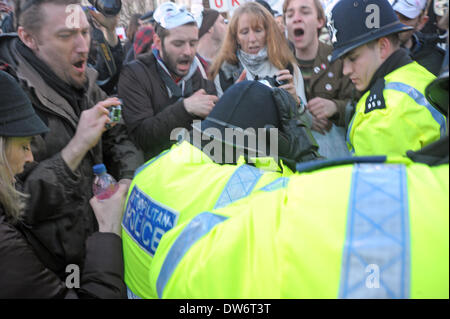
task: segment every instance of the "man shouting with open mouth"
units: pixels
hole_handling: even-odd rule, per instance
[[[154,45],[152,52],[141,55],[134,61],[124,67],[119,80],[119,95],[124,101],[123,115],[131,137],[139,147],[143,149],[146,161],[169,147],[171,143],[170,137],[174,129],[182,128],[189,129],[194,119],[203,119],[210,113],[217,100],[214,84],[208,80],[206,73],[196,55],[199,31],[196,21],[191,13],[171,2],[167,2],[158,7],[154,14],[156,23],[153,41]]]

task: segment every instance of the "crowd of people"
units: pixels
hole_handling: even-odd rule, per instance
[[[83,7],[79,0],[18,0],[13,3],[1,1],[0,72],[0,298],[448,298],[448,186],[448,39],[441,43],[448,26],[448,5],[439,0],[341,0],[330,3],[319,0],[285,0],[279,13],[263,0],[243,2],[231,15],[204,8],[197,16],[178,4],[167,1],[151,11],[131,16],[123,44],[115,33],[119,18],[92,7]],[[110,199],[99,200],[92,194],[93,166],[102,162],[119,182],[118,189]],[[381,274],[376,290],[366,283],[367,267],[377,265]],[[123,118],[117,123],[109,119],[109,108],[121,105]]]

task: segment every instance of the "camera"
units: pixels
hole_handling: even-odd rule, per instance
[[[279,81],[278,79],[277,81],[277,76],[275,75],[271,76],[267,76],[263,78],[259,79],[256,78],[257,81],[261,83],[266,85],[271,88],[274,87],[278,87],[284,85],[288,83],[288,81],[284,80]]]
[[[121,119],[121,117],[122,105],[120,104],[121,105],[111,106],[109,109],[109,117],[111,122],[106,124],[105,126],[108,130],[111,126],[111,124],[115,123],[119,123]]]
[[[122,4],[121,0],[89,0],[90,5],[91,3],[95,8],[95,9],[101,13],[106,16],[115,16],[120,12],[122,5]]]

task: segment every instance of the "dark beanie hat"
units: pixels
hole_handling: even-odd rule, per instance
[[[0,71],[0,136],[11,137],[26,137],[33,136],[47,132],[49,129],[36,114],[29,99],[16,80],[6,72]]]
[[[140,20],[145,21],[143,20],[147,20],[153,18],[153,15],[154,11],[150,10],[152,11],[149,11],[144,14],[140,17]]]
[[[199,31],[199,38],[200,38],[213,26],[217,19],[219,15],[219,12],[215,10],[211,9],[205,9],[202,13],[203,17],[201,25]]]

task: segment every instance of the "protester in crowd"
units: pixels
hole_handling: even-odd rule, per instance
[[[199,27],[199,41],[197,49],[197,55],[207,73],[209,66],[217,55],[220,49],[226,33],[227,26],[224,18],[218,11],[211,9],[204,9],[200,14],[200,15],[197,19],[197,23]]]
[[[443,49],[437,46],[439,39],[438,34],[424,34],[420,32],[425,25],[429,18],[427,14],[429,1],[425,0],[419,0],[411,2],[404,0],[389,0],[401,23],[412,27],[414,29],[399,34],[401,46],[408,50],[408,52],[412,59],[416,61],[436,76],[438,74],[442,65],[445,52]]]
[[[110,199],[102,201],[92,198],[91,203],[100,229],[86,239],[86,256],[83,271],[79,274],[75,268],[71,269],[74,277],[64,282],[40,260],[34,249],[27,241],[20,228],[26,203],[28,196],[17,189],[15,175],[23,172],[25,164],[34,162],[30,144],[33,136],[48,133],[48,128],[34,111],[30,101],[15,79],[7,73],[0,71],[0,94],[2,98],[0,102],[0,189],[0,277],[1,286],[0,298],[122,298],[126,296],[123,278],[123,255],[120,237],[121,233],[120,223],[128,185],[120,184],[119,188]],[[50,213],[44,209],[46,201],[52,201],[52,193],[41,192],[38,199],[43,205],[37,214],[45,216]],[[62,188],[69,176],[61,174],[53,181]],[[104,114],[97,122],[101,131],[108,120]],[[64,188],[69,192],[78,191],[74,188]],[[85,112],[98,112],[95,108]]]
[[[437,25],[437,27],[441,30],[445,31],[445,32],[448,36],[448,27],[445,27],[445,23],[441,21],[445,19],[446,15],[448,17],[449,8],[449,4],[448,1],[444,0],[433,0],[431,9],[428,11],[433,11],[437,17],[436,19]]]
[[[132,47],[135,39],[135,36],[138,30],[141,26],[139,21],[142,15],[138,13],[139,14],[133,14],[130,19],[129,22],[128,26],[126,30],[126,35],[127,39],[123,47],[124,53],[127,55],[129,51]]]
[[[119,95],[124,101],[123,115],[130,135],[138,146],[144,151],[146,161],[169,147],[174,141],[169,140],[173,129],[189,128],[193,120],[206,117],[212,109],[217,100],[214,84],[206,79],[206,74],[201,64],[196,57],[196,51],[199,30],[192,14],[173,3],[167,2],[158,7],[155,12],[156,27],[152,52],[139,56],[136,60],[124,66],[119,82]]]
[[[151,51],[153,43],[154,30],[152,26],[144,26],[140,27],[135,36],[134,40],[133,45],[128,52],[125,58],[123,63],[126,64],[136,59],[137,55],[146,53]]]
[[[328,24],[334,48],[330,62],[343,58],[343,73],[351,79],[357,90],[363,94],[357,105],[347,133],[347,141],[350,151],[356,155],[403,155],[409,150],[418,150],[446,135],[445,117],[426,101],[424,94],[425,86],[434,79],[434,75],[412,60],[400,46],[398,33],[413,29],[399,22],[397,16],[387,0],[373,2],[360,0],[342,0],[333,7],[328,16]],[[348,16],[354,17],[349,21]]]
[[[33,104],[36,112],[51,130],[44,135],[35,137],[31,144],[36,162],[29,165],[20,177],[20,181],[24,184],[24,192],[31,195],[24,216],[23,231],[40,260],[50,269],[61,278],[65,277],[65,267],[69,264],[77,264],[82,268],[86,251],[85,244],[87,237],[99,229],[88,200],[92,197],[92,184],[93,180],[92,165],[104,162],[111,174],[118,179],[132,177],[136,168],[143,163],[142,155],[128,138],[124,125],[119,124],[106,131],[102,126],[109,107],[121,104],[117,98],[106,98],[105,94],[96,84],[96,72],[87,66],[90,38],[88,21],[78,1],[50,0],[46,1],[22,3],[21,13],[17,15],[19,25],[18,36],[0,37],[0,61],[7,63],[9,72],[16,75]],[[73,17],[80,23],[69,26],[65,23]],[[76,11],[66,9],[71,3]],[[39,200],[44,195],[48,197],[46,201]]]
[[[429,18],[427,22],[421,31],[422,33],[427,34],[432,34],[438,36],[438,46],[443,47],[442,45],[445,44],[445,40],[448,34],[448,30],[442,28],[438,25],[440,20],[445,16],[446,11],[448,11],[448,0],[431,0],[430,5],[429,3],[427,14]]]
[[[283,165],[290,163],[292,169],[296,162],[308,161],[316,158],[315,146],[309,142],[309,129],[298,124],[301,120],[298,115],[296,102],[287,91],[277,88],[272,89],[256,81],[241,81],[227,90],[206,119],[195,123],[192,131],[184,136],[185,140],[162,153],[139,169],[134,177],[123,222],[123,235],[126,281],[130,298],[157,298],[156,290],[152,289],[152,259],[158,249],[158,242],[174,227],[187,221],[200,212],[226,206],[266,187],[276,187],[282,185],[285,178],[293,173]],[[276,160],[282,160],[280,167]]]
[[[348,152],[345,140],[345,108],[351,97],[354,88],[349,78],[342,74],[342,61],[338,59],[331,64],[328,59],[332,51],[332,46],[326,44],[319,41],[319,33],[326,21],[325,15],[320,0],[286,0],[283,5],[283,13],[285,17],[289,40],[293,43],[295,50],[295,55],[303,76],[308,102],[307,107],[313,116],[313,135],[321,146],[319,150],[320,154],[328,158],[347,156]]]
[[[234,13],[227,31],[222,48],[210,68],[210,76],[214,80],[219,97],[229,87],[236,82],[245,79],[249,80],[262,79],[266,77],[274,77],[279,81],[283,81],[279,87],[285,89],[292,95],[299,105],[306,105],[306,100],[302,76],[295,59],[290,50],[274,19],[264,7],[254,2],[248,2],[240,6]]]
[[[91,26],[91,40],[88,64],[95,69],[98,73],[97,83],[103,91],[110,95],[116,94],[117,90],[117,83],[124,57],[124,53],[121,42],[115,31],[119,21],[119,15],[113,16],[106,16],[96,10],[89,7],[83,7],[87,15],[89,23]]]
[[[137,55],[146,53],[151,51],[152,46],[153,42],[154,26],[153,11],[147,11],[144,15],[140,16],[137,22],[138,26],[133,37],[133,41],[127,42],[130,44],[125,49],[125,57],[123,61],[124,65],[136,59]]]

